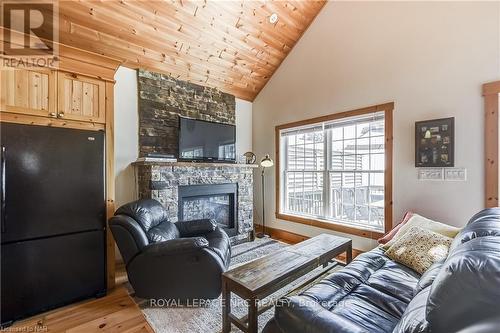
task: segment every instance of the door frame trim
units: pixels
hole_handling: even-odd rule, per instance
[[[484,98],[485,126],[484,130],[485,140],[485,207],[488,208],[498,206],[499,176],[500,169],[499,166],[499,127],[500,81],[497,81],[488,83],[482,85],[482,94]]]

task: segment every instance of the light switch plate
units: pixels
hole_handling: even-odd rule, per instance
[[[443,180],[443,169],[441,168],[419,168],[418,171],[418,179],[421,180]]]
[[[466,168],[418,168],[418,179],[424,181],[428,181],[432,180],[437,181],[467,181],[467,172]]]
[[[448,181],[466,181],[467,177],[467,173],[465,168],[445,168],[444,171],[444,179]]]

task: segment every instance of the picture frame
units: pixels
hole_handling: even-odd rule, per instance
[[[454,117],[444,118],[429,120],[415,122],[415,167],[454,167],[454,145],[455,141],[454,124]]]

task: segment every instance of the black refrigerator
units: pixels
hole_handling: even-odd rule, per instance
[[[5,326],[16,320],[85,298],[104,295],[106,291],[105,240],[105,191],[104,132],[4,123],[0,123],[1,147],[1,305],[1,324]]]

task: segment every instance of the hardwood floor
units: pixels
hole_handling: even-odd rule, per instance
[[[7,328],[13,332],[50,332],[89,333],[97,332],[108,333],[114,332],[127,333],[154,333],[137,304],[133,301],[123,283],[127,281],[124,271],[124,267],[117,266],[117,287],[106,296],[98,299],[93,299],[74,304],[39,315],[17,322],[11,327]]]
[[[115,279],[115,283],[117,286],[120,285],[124,284],[128,282],[128,279],[126,271],[125,264],[122,262],[116,264]]]

